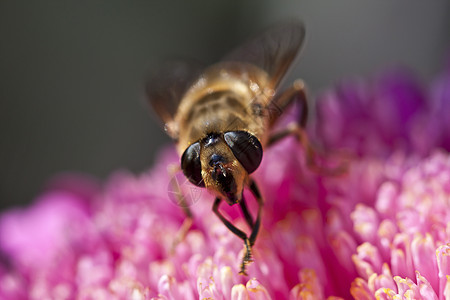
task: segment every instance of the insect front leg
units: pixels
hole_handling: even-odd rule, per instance
[[[246,233],[239,229],[235,226],[220,213],[219,208],[222,199],[218,197],[215,200],[213,207],[213,211],[227,228],[236,235],[243,240],[246,248],[246,252],[242,261],[241,266],[240,274],[247,275],[246,270],[246,265],[250,263],[252,261],[251,258],[252,257],[251,252],[251,244],[248,237]]]
[[[168,167],[168,171],[170,178],[174,178],[170,182],[171,187],[173,195],[176,197],[176,201],[177,205],[181,207],[186,216],[172,243],[171,249],[171,253],[175,253],[175,248],[184,240],[186,236],[193,224],[193,216],[188,203],[184,194],[180,187],[180,185],[175,176],[177,173],[181,171],[180,166],[176,165],[172,165]]]
[[[256,220],[253,224],[251,233],[249,238],[245,241],[246,253],[244,257],[241,265],[241,269],[240,274],[246,274],[246,265],[252,261],[252,254],[251,249],[255,243],[260,228],[262,212],[263,205],[263,201],[258,188],[255,182],[251,179],[250,185],[250,189],[257,201],[258,205],[258,211]]]
[[[252,229],[254,226],[254,222],[253,218],[250,213],[247,207],[246,203],[245,198],[243,198],[240,203],[240,206],[243,213],[246,221],[250,228]]]
[[[251,180],[250,185],[250,189],[255,197],[257,201],[258,205],[258,211],[257,218],[252,229],[252,231],[249,239],[251,246],[253,246],[255,242],[259,231],[261,220],[263,204],[263,200],[256,184],[253,180]]]
[[[215,200],[213,207],[213,211],[230,231],[232,232],[244,241],[244,245],[246,250],[241,264],[239,273],[243,275],[247,275],[246,270],[247,265],[252,262],[252,246],[254,245],[259,231],[261,220],[263,201],[260,194],[258,189],[253,179],[250,184],[250,189],[254,195],[258,203],[258,212],[257,217],[255,223],[253,220],[245,204],[241,204],[241,208],[244,214],[246,221],[250,226],[252,230],[249,238],[246,233],[235,226],[220,213],[219,208],[222,199],[218,197]],[[246,203],[244,198],[240,201]]]

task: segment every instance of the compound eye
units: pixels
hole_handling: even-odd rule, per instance
[[[231,132],[226,132],[224,135],[224,139],[227,144],[230,148],[236,158],[241,164],[249,174],[253,172],[257,169],[261,162],[263,153],[262,147],[259,141],[256,137],[245,131],[233,131]]]
[[[196,142],[188,147],[183,154],[181,160],[181,167],[184,174],[188,179],[192,183],[197,186],[201,187],[205,187],[203,179],[201,173],[200,150],[200,143]]]

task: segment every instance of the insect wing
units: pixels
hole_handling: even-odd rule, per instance
[[[165,126],[173,120],[179,104],[190,85],[200,76],[202,68],[198,65],[193,63],[181,62],[170,62],[166,63],[156,72],[155,72],[146,85],[146,92],[148,101]]]
[[[264,70],[268,73],[270,80],[268,88],[276,89],[299,53],[305,39],[305,29],[303,23],[296,21],[286,23],[280,24],[269,29],[261,35],[255,37],[233,51],[222,60],[226,61],[245,62],[256,66]]]

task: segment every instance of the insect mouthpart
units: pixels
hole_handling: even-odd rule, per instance
[[[225,159],[222,155],[213,154],[209,163],[212,168],[211,174],[211,178],[217,183],[223,195],[226,196],[226,200],[230,205],[235,204],[239,202],[241,198],[237,193],[237,186],[234,178],[232,172],[226,169],[225,163]]]

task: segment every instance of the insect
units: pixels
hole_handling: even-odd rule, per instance
[[[304,42],[305,30],[301,22],[294,21],[273,27],[239,47],[219,62],[204,69],[193,67],[187,64],[179,63],[170,64],[153,78],[147,86],[147,94],[150,104],[165,124],[165,130],[176,143],[177,150],[181,158],[181,169],[189,181],[196,186],[205,188],[215,195],[212,210],[228,229],[244,241],[245,253],[240,266],[240,274],[246,274],[246,267],[252,260],[252,248],[255,243],[261,223],[263,200],[256,183],[251,175],[260,165],[263,155],[263,150],[289,135],[296,135],[307,149],[310,149],[303,129],[306,123],[307,107],[303,81],[296,81],[282,92],[278,91],[280,83],[297,56]],[[223,200],[229,205],[238,205],[251,231],[249,235],[234,225],[221,214],[219,207]],[[274,125],[286,108],[296,101],[302,102],[302,116],[293,123],[277,132],[272,132]],[[247,188],[252,192],[258,204],[257,216],[255,221],[248,208],[242,191]],[[193,215],[185,204],[185,211],[188,219]]]

